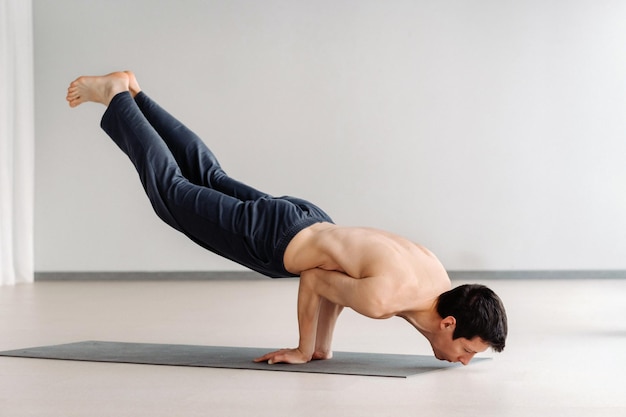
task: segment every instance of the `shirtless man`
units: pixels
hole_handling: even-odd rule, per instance
[[[490,347],[499,352],[504,348],[507,331],[506,313],[500,299],[489,289],[481,285],[464,285],[451,290],[451,283],[444,267],[430,250],[399,236],[375,229],[337,226],[321,209],[306,201],[292,197],[273,197],[229,178],[221,168],[215,157],[201,140],[142,92],[133,73],[127,71],[92,77],[80,77],[70,84],[66,98],[72,108],[86,102],[97,102],[107,106],[100,125],[133,162],[155,211],[163,220],[205,248],[270,277],[300,276],[298,303],[299,343],[297,347],[268,353],[254,361],[300,363],[332,357],[331,343],[336,320],[343,308],[348,307],[367,317],[382,319],[398,316],[406,320],[429,341],[437,359],[467,364],[475,354]]]

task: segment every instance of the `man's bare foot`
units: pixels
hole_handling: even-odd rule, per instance
[[[73,81],[68,88],[66,99],[69,103],[70,107],[75,107],[86,102],[94,102],[101,103],[107,106],[115,95],[124,91],[129,91],[129,76],[124,72],[115,72],[104,76],[82,76]]]
[[[133,98],[141,91],[141,89],[133,72],[131,71],[125,71],[129,78],[129,89],[131,94]]]

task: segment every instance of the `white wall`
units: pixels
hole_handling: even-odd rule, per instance
[[[145,90],[206,139],[231,175],[275,195],[290,194],[310,199],[326,209],[341,224],[374,226],[400,233],[433,249],[450,270],[599,269],[626,269],[626,10],[626,2],[618,0],[509,1],[249,0],[193,1],[137,0],[34,0],[37,123],[36,270],[42,271],[227,270],[239,267],[204,251],[161,223],[152,212],[130,163],[98,127],[103,107],[91,103],[70,111],[64,100],[66,85],[77,76],[133,68]]]

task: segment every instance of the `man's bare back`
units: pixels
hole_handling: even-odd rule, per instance
[[[285,268],[296,275],[312,269],[338,272],[347,277],[354,279],[377,279],[383,288],[377,288],[378,291],[393,293],[393,302],[388,307],[389,311],[382,314],[386,316],[408,310],[418,311],[431,307],[434,299],[441,293],[450,289],[451,285],[447,272],[435,255],[427,249],[402,237],[385,231],[362,227],[343,227],[328,223],[319,223],[299,232],[288,246],[284,256]]]

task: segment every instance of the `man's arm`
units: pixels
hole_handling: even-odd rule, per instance
[[[315,348],[313,359],[317,360],[328,359],[332,358],[332,342],[335,325],[338,317],[344,307],[331,302],[325,298],[322,298],[318,320]]]
[[[314,269],[306,272],[312,272],[313,278],[311,284],[316,294],[336,305],[348,307],[360,314],[374,319],[387,318],[393,315],[397,307],[394,299],[395,291],[393,281],[383,276],[359,277],[353,277],[339,271],[332,271],[320,269]]]
[[[254,360],[258,362],[267,361],[271,363],[285,362],[290,363],[304,363],[310,361],[315,353],[317,332],[321,306],[324,299],[333,305],[349,307],[361,314],[373,318],[385,318],[393,315],[389,301],[389,286],[385,277],[376,277],[354,278],[342,272],[317,269],[306,270],[301,274],[298,298],[298,319],[300,335],[300,342],[298,348],[292,349],[284,349],[269,353]],[[322,321],[320,346],[330,347],[330,342],[336,318],[341,310],[335,310],[336,314],[333,319],[332,312]]]
[[[255,359],[255,362],[262,362],[266,361],[271,364],[276,363],[283,362],[295,364],[308,362],[312,359],[315,352],[317,331],[322,298],[316,290],[315,285],[316,276],[315,270],[309,270],[302,273],[300,279],[298,295],[298,320],[300,337],[298,347],[293,349],[282,349],[278,351],[271,352],[259,358]]]

